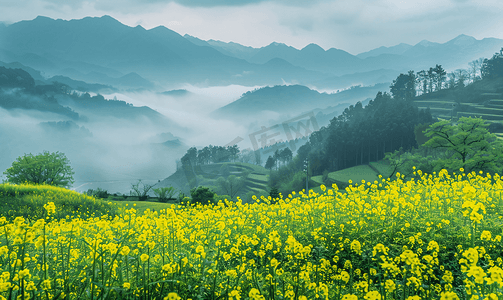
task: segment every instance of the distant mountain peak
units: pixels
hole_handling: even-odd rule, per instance
[[[51,18],[44,16],[39,16],[41,15],[37,16],[34,20],[39,20],[37,21],[44,20],[52,20]]]
[[[470,45],[476,42],[477,41],[474,37],[463,34],[459,35],[455,38],[451,40],[448,42],[446,43],[453,44],[458,46],[465,45]]]
[[[325,52],[325,50],[320,46],[314,43],[310,43],[302,49],[301,50],[301,51],[314,52]]]
[[[271,46],[279,46],[286,47],[284,46],[289,47],[291,46],[287,46],[287,45],[283,43],[273,42],[270,44],[268,45]]]
[[[439,43],[437,43],[431,42],[427,40],[424,40],[420,41],[420,42],[415,45],[417,45],[425,47],[430,47],[435,45]]]

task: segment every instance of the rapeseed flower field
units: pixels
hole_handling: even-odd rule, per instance
[[[48,200],[45,206],[46,216],[37,220],[0,218],[0,299],[233,299],[284,299],[295,300],[322,299],[503,299],[502,180],[499,175],[469,173],[449,174],[444,170],[430,175],[416,171],[414,179],[406,181],[398,174],[397,178],[352,184],[344,191],[339,191],[335,185],[330,188],[322,186],[323,194],[298,192],[282,196],[274,205],[264,198],[252,204],[220,202],[216,205],[187,207],[176,205],[159,212],[147,211],[141,215],[132,208],[113,216],[53,218],[60,208],[57,202]]]

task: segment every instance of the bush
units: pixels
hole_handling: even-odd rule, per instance
[[[220,200],[225,203],[225,200],[231,201],[231,197],[228,195],[219,195],[215,194],[214,199],[213,197],[214,203],[218,203]]]
[[[174,199],[173,196],[176,193],[176,189],[174,187],[170,186],[171,187],[165,187],[154,189],[153,190],[156,195],[159,199],[159,202],[163,202],[164,203],[168,201],[169,200]]]
[[[148,197],[148,193],[150,190],[155,185],[151,185],[143,183],[140,178],[140,180],[138,180],[137,184],[131,184],[132,188],[130,192],[131,196],[137,196],[139,201],[145,201]]]
[[[271,203],[275,203],[277,200],[274,199],[280,198],[279,192],[277,188],[276,187],[272,187],[269,193],[269,197],[270,196],[272,200]]]
[[[104,190],[98,187],[96,190],[90,189],[85,193],[90,196],[94,196],[96,198],[100,198],[104,199],[108,198],[109,195],[107,190]]]
[[[191,189],[191,192],[190,190],[192,201],[191,199],[191,204],[195,204],[199,203],[204,205],[206,204],[210,204],[214,203],[214,197],[216,194],[207,187],[201,186],[199,186],[199,187]]]

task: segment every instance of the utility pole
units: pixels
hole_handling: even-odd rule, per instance
[[[305,159],[304,164],[305,169],[304,170],[306,173],[306,187],[305,194],[309,196],[308,179],[308,173],[309,163],[308,159]]]

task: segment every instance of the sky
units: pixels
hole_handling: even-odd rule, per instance
[[[402,43],[415,44],[425,39],[434,42],[444,43],[463,33],[479,39],[488,37],[503,38],[503,1],[497,0],[307,0],[126,0],[1,0],[0,5],[0,20],[8,24],[24,20],[31,20],[40,15],[56,19],[80,19],[87,16],[99,17],[105,15],[109,15],[129,26],[140,26],[149,29],[162,25],[175,31],[182,35],[187,34],[206,40],[212,39],[227,42],[234,42],[258,48],[274,42],[280,42],[300,49],[311,43],[316,43],[325,49],[336,48],[357,54],[382,46],[392,46]]]

